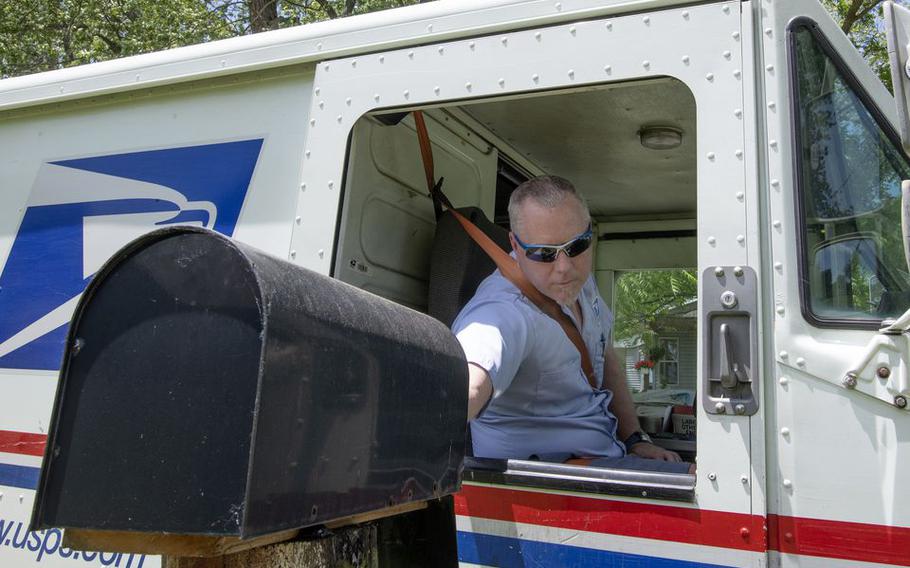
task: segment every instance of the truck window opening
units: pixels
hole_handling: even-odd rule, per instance
[[[570,178],[589,203],[598,236],[593,272],[601,294],[617,315],[616,328],[624,331],[613,338],[613,346],[623,358],[643,426],[660,444],[681,454],[686,461],[695,460],[695,318],[685,318],[694,308],[696,297],[681,297],[697,289],[696,258],[696,191],[695,106],[692,94],[682,82],[671,78],[659,78],[522,97],[475,101],[423,111],[433,145],[436,174],[445,178],[443,189],[457,207],[473,207],[489,221],[485,231],[507,244],[509,193],[525,179],[548,172]],[[426,193],[413,118],[399,112],[366,116],[355,124],[350,145],[335,277],[420,311],[426,311],[436,222],[432,202]],[[574,466],[557,471],[518,461],[475,459],[468,464],[475,479],[491,476],[501,482],[587,486],[596,492],[622,493],[615,479],[606,476],[599,485],[577,480],[593,468]],[[644,146],[640,132],[651,125],[669,127],[682,133],[682,142],[675,148],[656,150]],[[623,295],[622,281],[646,283],[644,296]],[[667,494],[666,498],[683,498],[691,493],[694,479]],[[493,270],[491,261],[469,285],[468,300],[479,281]],[[641,360],[653,360],[653,374],[635,366]],[[450,325],[458,308],[452,307],[441,320]],[[654,481],[646,476],[634,482],[646,487]]]

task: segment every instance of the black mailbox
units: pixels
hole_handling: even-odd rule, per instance
[[[32,523],[34,529],[47,527],[251,538],[450,494],[459,489],[467,408],[467,367],[460,346],[446,327],[430,317],[268,255],[210,231],[182,227],[154,232],[128,245],[105,266],[85,292],[71,324]]]

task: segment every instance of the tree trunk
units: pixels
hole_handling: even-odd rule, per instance
[[[277,29],[279,24],[278,17],[278,7],[277,0],[248,0],[248,6],[250,17],[250,24],[252,33]]]
[[[316,540],[298,541],[290,541],[251,549],[223,556],[203,558],[179,557],[163,557],[162,568],[378,568],[378,529],[374,522],[335,530],[330,536]]]

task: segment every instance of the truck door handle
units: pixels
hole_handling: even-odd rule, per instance
[[[734,389],[741,383],[750,382],[745,372],[741,369],[739,364],[735,359],[735,355],[733,350],[732,331],[728,323],[722,323],[719,328],[720,336],[720,346],[721,350],[719,355],[720,359],[720,381],[723,388],[728,389]]]
[[[720,333],[720,359],[719,363],[720,371],[720,381],[722,386],[726,389],[730,389],[735,388],[738,383],[733,366],[733,350],[729,325],[725,323],[720,325],[719,331]]]
[[[756,272],[748,266],[713,266],[705,269],[702,275],[703,289],[700,303],[703,353],[702,360],[702,404],[707,414],[754,415],[759,409],[759,369],[760,337],[758,331],[758,281]]]

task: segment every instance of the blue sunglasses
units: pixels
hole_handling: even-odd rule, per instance
[[[517,235],[513,233],[516,241],[524,251],[527,258],[533,261],[547,263],[551,263],[556,260],[560,251],[564,252],[567,257],[573,258],[583,253],[590,247],[593,240],[593,229],[590,223],[588,229],[583,233],[560,245],[525,244]]]

